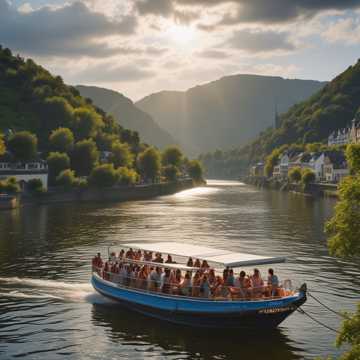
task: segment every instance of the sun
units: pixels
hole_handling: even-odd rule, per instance
[[[167,34],[169,38],[170,39],[175,43],[179,45],[185,46],[192,46],[190,45],[194,42],[196,35],[196,33],[193,27],[181,25],[180,25],[175,24],[171,25],[167,31]]]

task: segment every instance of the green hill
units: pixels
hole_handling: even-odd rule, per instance
[[[152,145],[162,148],[176,143],[176,141],[169,133],[164,130],[153,120],[151,116],[136,107],[130,99],[115,91],[98,87],[79,85],[75,87],[80,91],[80,95],[91,99],[95,105],[100,107],[113,116],[120,125],[132,130],[138,131],[143,141]]]
[[[19,56],[14,56],[9,49],[3,49],[0,45],[0,130],[10,129],[14,131],[27,130],[36,134],[39,140],[40,150],[47,150],[49,135],[51,131],[60,127],[69,127],[74,133],[76,140],[86,137],[93,137],[101,150],[101,140],[104,134],[115,135],[124,141],[133,145],[139,142],[138,134],[123,128],[109,115],[99,108],[95,107],[90,101],[82,97],[76,88],[65,84],[60,76],[53,76],[46,70],[30,59],[24,59]],[[96,130],[87,129],[91,124],[96,126]]]
[[[164,91],[150,95],[137,102],[136,106],[152,116],[159,126],[169,132],[179,143],[187,153],[197,155],[202,152],[210,151],[217,148],[226,149],[231,149],[231,147],[244,145],[255,138],[261,131],[274,124],[275,110],[276,105],[279,112],[285,112],[294,104],[307,98],[323,87],[325,83],[317,81],[292,79],[284,79],[280,77],[249,75],[232,75],[209,83],[194,87],[184,92],[178,91]]]
[[[205,166],[213,176],[236,176],[240,173],[250,164],[263,159],[274,149],[285,144],[301,144],[317,142],[326,142],[327,138],[333,131],[350,125],[351,121],[359,111],[360,103],[360,60],[355,65],[351,66],[335,78],[322,89],[308,99],[293,106],[286,112],[280,116],[280,126],[276,129],[270,128],[261,133],[255,140],[244,147],[239,147],[227,152],[218,151],[213,153],[203,154],[201,158]]]

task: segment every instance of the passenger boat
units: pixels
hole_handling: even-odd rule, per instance
[[[254,298],[232,296],[231,291],[225,296],[193,297],[174,292],[164,293],[159,290],[150,289],[146,284],[139,285],[135,282],[126,280],[118,274],[107,271],[104,266],[93,266],[91,282],[96,291],[118,302],[122,306],[145,315],[177,324],[208,328],[246,328],[267,329],[276,327],[306,301],[306,284],[302,284],[298,289],[293,289],[290,280],[286,280],[279,284],[277,293]],[[158,267],[163,269],[178,270],[194,273],[200,269],[185,264],[187,258],[190,257],[207,261],[211,267],[215,267],[218,272],[225,269],[273,264],[284,262],[286,258],[280,257],[271,257],[232,252],[228,250],[222,250],[201,246],[170,242],[160,242],[156,243],[132,243],[121,245],[126,248],[139,249],[145,252],[154,252],[171,255],[179,262],[175,263],[156,263],[152,261],[146,261],[130,259],[124,257],[118,258],[115,252],[109,259],[110,262],[116,262],[125,266],[146,266],[152,268]]]

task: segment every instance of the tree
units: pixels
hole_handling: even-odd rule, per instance
[[[16,133],[11,136],[8,142],[8,147],[9,151],[13,154],[18,161],[28,161],[36,157],[37,153],[37,136],[27,131],[22,131]]]
[[[83,140],[76,143],[72,152],[71,157],[71,168],[75,170],[76,174],[79,176],[88,176],[92,170],[95,166],[99,159],[99,154],[98,150],[94,141],[90,139],[86,139],[88,140]]]
[[[97,133],[104,125],[103,121],[100,115],[93,110],[93,109],[82,107],[74,110],[74,115],[76,120],[75,124],[76,134],[78,139],[83,139],[95,137]]]
[[[180,173],[178,169],[175,165],[168,165],[162,168],[163,175],[167,181],[176,181]]]
[[[0,192],[5,192],[10,194],[14,194],[20,192],[20,187],[15,177],[11,177],[9,178],[8,178],[4,181],[0,181]]]
[[[340,331],[337,337],[336,344],[337,347],[340,347],[345,344],[352,345],[351,349],[340,356],[340,360],[355,360],[360,358],[360,301],[357,306],[357,311],[353,314],[345,313],[345,319],[342,324]]]
[[[36,194],[40,194],[45,192],[42,181],[39,179],[32,179],[27,182],[27,190],[32,193]]]
[[[348,165],[351,170],[353,174],[360,172],[360,144],[349,144],[346,149],[346,157]]]
[[[355,175],[357,176],[346,177],[341,183],[338,190],[339,196],[339,200],[335,207],[335,213],[333,217],[326,225],[325,229],[329,237],[328,245],[332,255],[343,257],[348,256],[355,256],[356,254],[360,254],[360,174]]]
[[[340,257],[356,257],[360,256],[360,169],[358,159],[358,148],[351,145],[347,147],[346,155],[348,164],[353,175],[345,178],[340,184],[339,189],[339,200],[335,207],[335,213],[331,220],[325,224],[325,231],[329,237],[328,242],[329,249],[331,254]],[[341,355],[340,360],[354,360],[360,358],[360,303],[358,303],[357,310],[354,314],[346,314],[335,345],[339,347],[346,344],[351,346],[350,350]]]
[[[119,178],[118,172],[114,168],[113,164],[105,164],[97,166],[93,169],[89,178],[89,182],[93,185],[100,188],[111,187],[115,185]]]
[[[6,150],[5,144],[3,138],[1,134],[0,137],[0,156],[4,154]]]
[[[180,149],[176,146],[170,146],[165,149],[162,154],[162,162],[163,166],[172,165],[179,168],[181,164],[183,159],[183,155]]]
[[[57,152],[51,152],[47,158],[47,160],[49,171],[49,183],[53,185],[54,184],[56,183],[56,179],[59,174],[64,170],[70,168],[70,160],[69,156],[65,153]]]
[[[135,184],[138,181],[139,177],[139,176],[135,170],[127,168],[128,167],[119,167],[121,168],[117,169],[118,175],[119,176],[118,183],[122,185],[126,185],[127,186]]]
[[[67,170],[64,170],[57,176],[56,181],[57,184],[64,187],[66,190],[70,190],[74,185],[76,181],[75,173],[74,171],[70,169],[65,169]]]
[[[49,138],[50,148],[54,151],[65,153],[69,153],[73,148],[74,144],[74,136],[72,132],[69,128],[59,128],[57,129],[52,131],[52,132]]]
[[[203,179],[203,169],[201,163],[197,160],[190,160],[187,167],[187,171],[191,179],[192,179],[195,181],[202,181]]]
[[[295,167],[291,169],[290,169],[288,173],[288,178],[289,176],[290,181],[294,182],[298,182],[302,179],[302,175],[301,168],[299,167]]]
[[[302,182],[305,186],[315,181],[316,177],[314,172],[310,169],[308,168],[306,168],[302,170],[301,179]]]
[[[113,163],[116,168],[121,167],[131,167],[133,163],[134,157],[132,153],[128,144],[119,142],[120,141],[116,141],[112,146],[111,151],[112,153],[109,160]]]
[[[265,165],[265,173],[267,177],[271,177],[273,173],[273,169],[279,160],[280,153],[279,149],[274,149],[271,154],[267,157],[266,156]]]
[[[149,147],[141,153],[139,154],[138,159],[138,164],[141,174],[144,179],[150,179],[153,183],[158,175],[159,175],[161,167],[161,157],[159,151],[153,147]]]

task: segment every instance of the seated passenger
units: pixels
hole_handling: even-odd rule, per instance
[[[119,259],[123,259],[125,254],[125,253],[124,249],[120,249],[122,250],[119,252]]]
[[[196,267],[200,268],[201,266],[200,260],[198,259],[196,259],[193,266]]]
[[[144,251],[144,261],[146,261],[151,262],[152,260],[152,254],[150,252],[146,251]]]
[[[132,248],[131,248],[126,252],[125,257],[128,259],[134,259],[134,252]]]
[[[208,280],[210,285],[213,286],[215,284],[216,278],[214,269],[210,269],[208,275]]]
[[[224,278],[225,285],[228,286],[234,286],[234,280],[235,282],[234,273],[233,269],[230,269],[226,278],[226,281]]]
[[[171,273],[170,269],[165,269],[165,271],[162,277],[162,282],[161,289],[163,293],[169,294],[171,289]]]
[[[189,267],[193,267],[193,260],[190,256],[187,262],[187,266]]]
[[[181,283],[180,286],[180,293],[185,296],[190,296],[191,294],[191,274],[188,270],[188,272],[186,272],[184,279]]]
[[[159,289],[161,278],[161,269],[158,267],[157,267],[151,271],[149,275],[149,279],[148,286],[149,290],[156,291]]]
[[[205,275],[207,274],[203,275],[201,280],[200,287],[200,292],[203,298],[209,298],[211,293],[210,288],[210,286],[207,275]]]
[[[121,284],[125,284],[126,282],[127,272],[126,268],[124,264],[120,263],[119,268],[119,283]]]
[[[116,253],[115,252],[111,252],[110,256],[110,260],[113,261],[117,260],[116,259]]]
[[[274,296],[278,295],[279,283],[279,281],[277,275],[274,274],[274,271],[271,267],[268,271],[268,279],[267,283],[269,291],[270,296]]]
[[[147,278],[148,274],[147,275],[147,270],[146,266],[143,266],[138,274],[137,280],[136,282],[136,286],[141,289],[146,289],[147,282]]]
[[[217,297],[222,296],[223,280],[221,277],[222,276],[216,276],[215,282],[212,288],[212,293],[214,297]]]
[[[181,270],[180,269],[176,269],[175,275],[174,278],[174,282],[176,285],[180,285],[182,278]]]
[[[201,265],[201,268],[204,269],[208,269],[210,267],[207,262],[208,261],[204,260],[203,261]]]
[[[103,264],[102,263],[101,255],[102,254],[98,253],[97,254],[92,260],[92,264],[93,268],[101,268]]]
[[[226,283],[229,272],[229,268],[227,266],[223,271],[223,279],[224,283]]]
[[[165,262],[164,261],[162,257],[162,254],[160,253],[156,253],[155,256],[155,260],[154,258],[153,262],[161,263]]]
[[[194,276],[192,280],[192,296],[194,297],[198,297],[200,294],[200,283],[201,285],[200,273],[201,272],[197,271]]]
[[[236,295],[245,298],[249,296],[250,295],[249,291],[250,285],[250,280],[248,276],[247,277],[245,271],[241,271],[238,278],[235,279],[234,286],[232,293],[234,295]]]
[[[167,261],[166,259],[165,263],[171,263],[169,264],[176,263],[172,260],[172,256],[171,255],[167,255]]]
[[[141,250],[140,249],[136,252],[135,252],[134,256],[134,260],[139,260],[137,261],[141,260],[142,254]]]
[[[254,270],[254,274],[249,278],[251,279],[252,295],[255,297],[261,297],[264,292],[264,283],[261,277],[260,271],[256,268]]]

